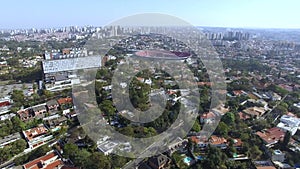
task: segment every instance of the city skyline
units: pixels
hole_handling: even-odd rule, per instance
[[[297,8],[300,2],[296,0],[283,1],[279,0],[272,0],[260,1],[258,0],[237,2],[233,0],[221,1],[214,0],[210,1],[189,1],[189,3],[177,0],[171,2],[163,1],[159,1],[143,2],[130,0],[126,1],[122,1],[118,0],[110,2],[92,1],[87,2],[75,1],[45,1],[41,2],[36,0],[26,1],[19,1],[14,0],[2,2],[2,6],[6,6],[0,11],[1,19],[0,29],[16,29],[60,27],[71,26],[83,26],[88,25],[99,26],[103,26],[124,17],[140,13],[160,13],[172,15],[180,18],[196,26],[245,28],[300,28],[300,19],[296,17],[300,14]]]

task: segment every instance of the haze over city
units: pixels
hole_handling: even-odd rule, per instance
[[[154,0],[150,1],[141,1],[129,0],[125,1],[119,0],[109,1],[102,1],[94,0],[88,1],[70,0],[60,1],[56,0],[50,1],[43,1],[35,0],[25,1],[12,0],[1,2],[2,9],[0,10],[1,21],[0,29],[29,28],[45,28],[71,26],[84,26],[86,25],[101,26],[108,24],[113,21],[129,15],[140,13],[163,13],[176,16],[196,26],[229,27],[252,28],[300,28],[300,10],[299,12],[300,1],[296,0],[262,0],[241,1],[229,0],[222,1],[218,0],[200,1],[196,0],[184,1],[177,0],[169,1]]]

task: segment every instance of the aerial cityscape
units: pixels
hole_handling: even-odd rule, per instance
[[[90,4],[76,1],[50,2],[28,1],[27,3],[14,1],[2,3],[8,7],[1,12],[0,45],[0,168],[7,169],[295,169],[300,168],[300,22],[297,18],[299,2],[294,0],[282,1],[278,0],[261,2],[257,0],[251,2],[227,0],[223,2],[193,1],[189,3],[177,0],[173,3],[161,2],[156,0],[151,3],[130,0],[126,2],[119,0],[112,2],[91,1]],[[6,13],[14,8],[21,10],[10,16]]]

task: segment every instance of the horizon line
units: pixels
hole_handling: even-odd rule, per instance
[[[222,28],[226,29],[230,28],[235,29],[266,29],[289,30],[300,30],[300,26],[299,28],[289,27],[291,28],[285,27],[268,27],[250,26],[219,26],[201,25],[193,25],[194,27],[201,28]],[[87,25],[72,25],[58,26],[40,27],[39,28],[37,27],[19,28],[0,28],[1,31],[17,30],[21,30],[38,29],[58,29],[72,27],[80,27],[78,28],[87,27],[102,27],[109,26],[111,25],[106,25],[98,26],[86,24]]]

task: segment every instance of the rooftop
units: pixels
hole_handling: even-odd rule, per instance
[[[34,138],[39,136],[42,135],[46,134],[48,131],[48,129],[43,126],[38,126],[40,127],[37,127],[27,130],[23,132],[25,137],[30,141],[30,140],[34,139]]]
[[[284,138],[285,132],[281,129],[277,127],[276,127],[269,129],[262,132],[256,132],[256,134],[268,144],[274,143],[280,141],[278,140],[282,140]]]
[[[258,107],[254,106],[256,107],[251,107],[244,110],[243,112],[249,115],[256,116],[260,116],[264,114],[266,112],[263,107]]]
[[[212,135],[209,141],[212,145],[216,145],[223,144],[227,143],[227,140],[225,138],[216,136],[214,135]]]
[[[58,168],[58,167],[63,165],[63,163],[61,159],[59,157],[55,152],[53,152],[38,158],[28,163],[23,165],[23,168],[26,169],[54,169]]]
[[[72,98],[68,97],[66,98],[61,98],[56,101],[61,105],[63,104],[72,103]]]

